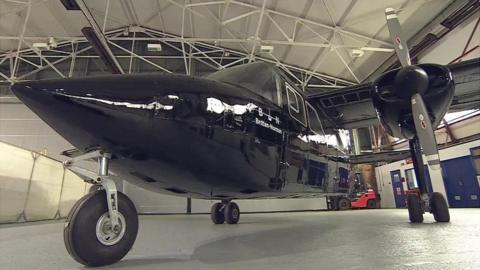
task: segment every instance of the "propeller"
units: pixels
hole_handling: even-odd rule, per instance
[[[395,47],[395,51],[402,67],[397,73],[395,77],[395,88],[398,96],[410,99],[412,108],[412,114],[414,122],[416,134],[427,160],[428,165],[435,170],[440,169],[440,163],[437,146],[432,123],[430,118],[422,96],[428,89],[428,85],[429,81],[427,73],[421,67],[413,65],[411,63],[408,47],[404,38],[397,14],[393,8],[388,8],[385,10],[387,25],[391,39]]]

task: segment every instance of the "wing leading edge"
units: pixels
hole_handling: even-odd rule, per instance
[[[376,111],[373,105],[372,96],[374,90],[372,82],[361,84],[332,91],[310,95],[307,99],[318,110],[319,114],[323,116],[323,125],[327,132],[336,129],[350,129],[371,126],[379,123]],[[455,64],[447,65],[452,73],[455,83],[455,93],[449,112],[471,109],[480,109],[480,58],[474,59]]]

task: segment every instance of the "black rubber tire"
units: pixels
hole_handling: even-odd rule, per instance
[[[407,198],[407,204],[410,222],[413,223],[422,223],[424,219],[423,218],[423,211],[421,206],[421,202],[419,196],[415,194],[409,194]]]
[[[224,211],[225,205],[222,203],[216,203],[212,205],[211,210],[211,219],[214,224],[221,224],[225,223],[225,218]]]
[[[122,193],[118,191],[118,210],[124,216],[126,225],[126,231],[119,243],[109,246],[104,245],[97,240],[96,231],[96,225],[98,220],[104,213],[108,212],[105,190],[99,190],[96,192],[89,193],[79,200],[78,204],[73,207],[67,221],[64,231],[64,242],[68,252],[76,261],[84,265],[94,267],[108,265],[112,264],[122,259],[132,247],[138,232],[138,219],[137,212],[134,205],[128,197]]]
[[[228,224],[236,224],[239,222],[240,216],[240,210],[237,204],[233,202],[230,202],[226,204],[224,212],[225,220]]]
[[[67,227],[72,218],[72,217],[76,210],[82,203],[93,195],[93,193],[87,193],[89,194],[85,195],[75,202],[75,203],[70,210],[70,211],[66,218],[66,223],[65,227]],[[64,241],[66,249],[69,254],[73,254],[72,253],[71,247],[69,239],[66,235],[67,230],[64,229]]]
[[[338,198],[337,204],[339,205],[336,207],[340,210],[347,210],[351,208],[351,201],[347,198],[343,197],[339,199]]]
[[[437,192],[433,192],[430,196],[430,201],[431,213],[433,214],[435,221],[440,222],[448,222],[450,221],[449,208],[447,202],[445,198],[441,193]]]
[[[367,202],[367,208],[369,209],[373,209],[377,208],[377,204],[375,200],[373,199],[369,199]]]

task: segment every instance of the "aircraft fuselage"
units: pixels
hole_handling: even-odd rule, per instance
[[[198,198],[221,199],[275,197],[293,197],[316,196],[329,193],[342,193],[348,190],[348,165],[336,157],[338,152],[324,145],[306,142],[302,137],[308,133],[308,126],[304,127],[288,114],[288,110],[243,87],[211,80],[174,75],[137,75],[63,80],[53,80],[21,83],[13,87],[15,94],[47,123],[82,152],[99,148],[112,154],[111,170],[126,181],[132,182],[149,190]],[[297,105],[304,101],[297,100]]]

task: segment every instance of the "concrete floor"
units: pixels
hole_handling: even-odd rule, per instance
[[[338,212],[315,212],[260,214],[243,214],[239,225],[213,225],[208,215],[141,216],[139,235],[133,249],[121,262],[101,269],[248,269],[428,269],[480,269],[480,209],[451,209],[452,222],[448,224],[434,224],[432,215],[426,215],[426,223],[415,225],[408,223],[407,210],[365,210]],[[69,257],[64,247],[62,235],[63,222],[41,222],[19,225],[0,225],[0,269],[85,269]]]

